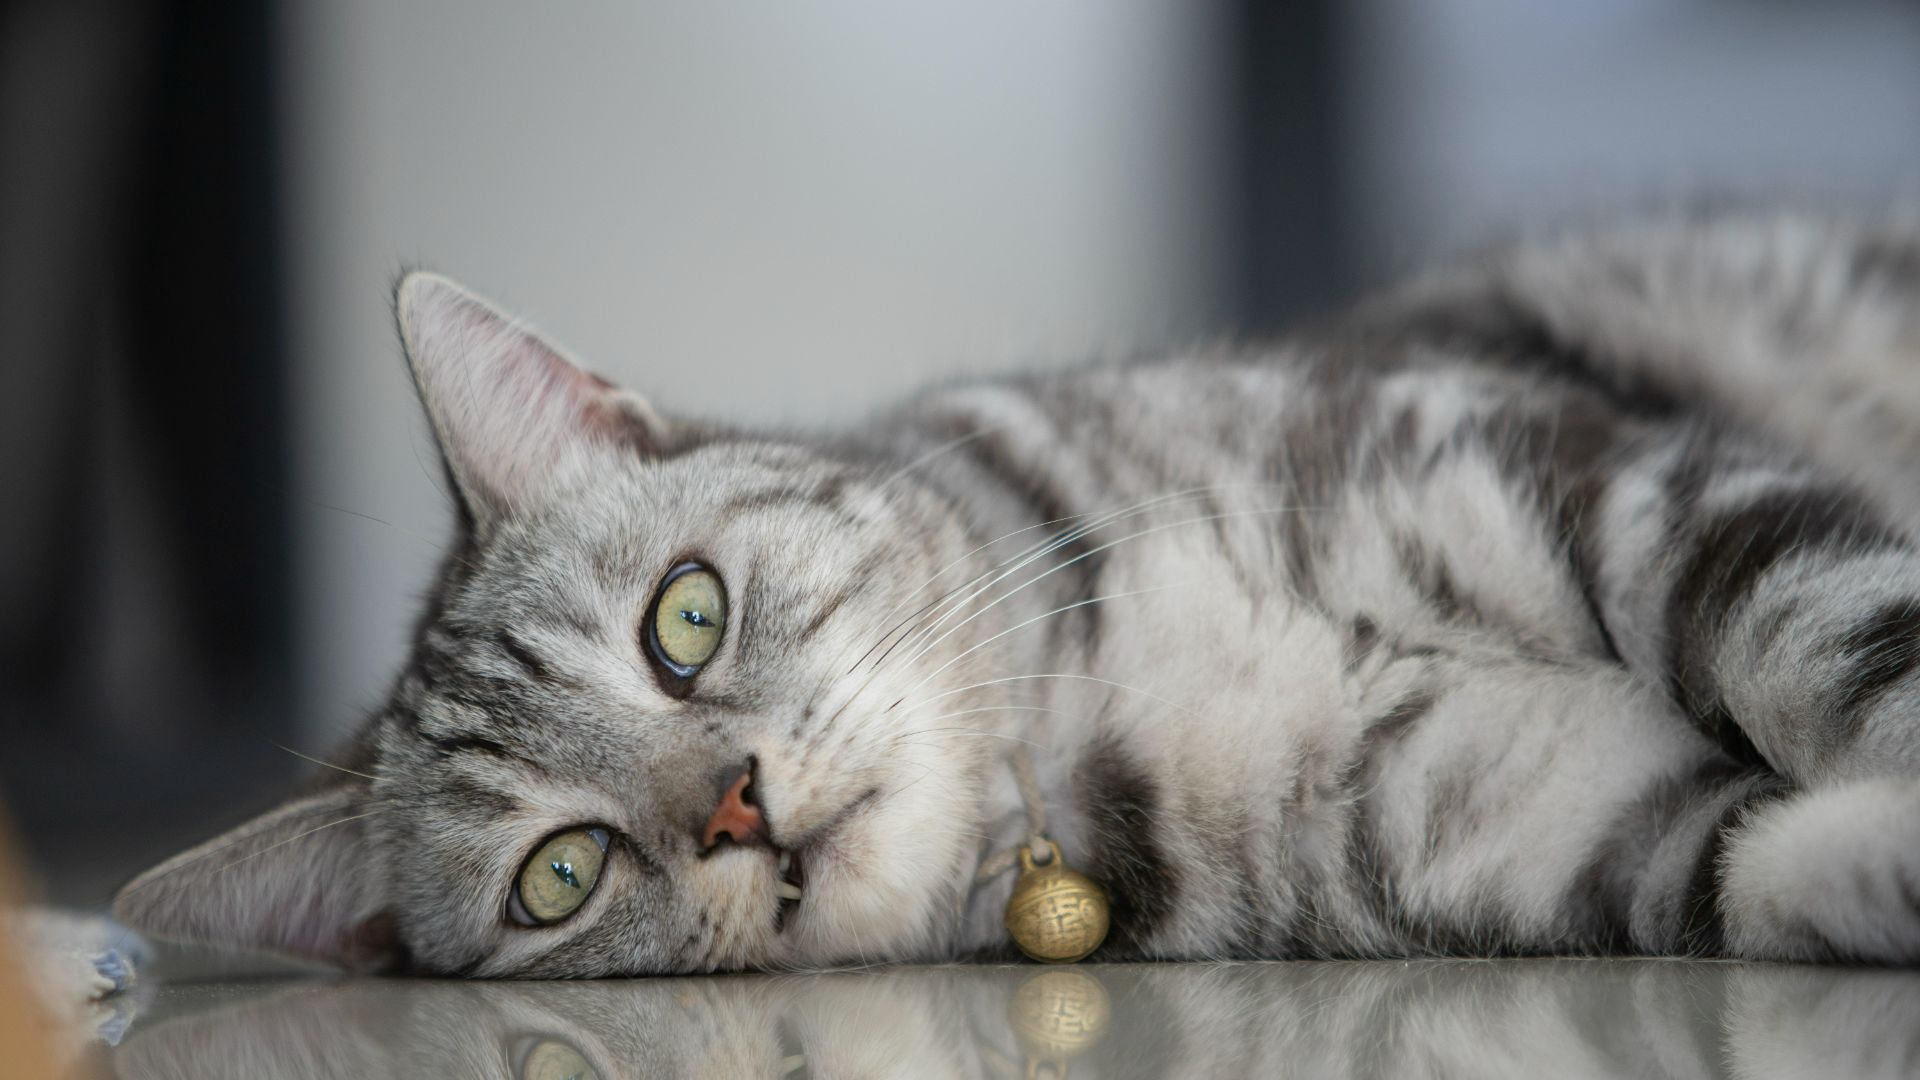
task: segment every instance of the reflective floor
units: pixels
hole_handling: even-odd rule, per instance
[[[563,1080],[626,1077],[1515,1077],[1887,1077],[1920,1075],[1920,973],[1679,961],[1545,961],[927,968],[817,975],[655,979],[572,983],[467,983],[409,980],[264,980],[175,984],[152,991],[124,1039],[101,1060],[124,1078],[301,1078],[351,1080],[438,1076]]]

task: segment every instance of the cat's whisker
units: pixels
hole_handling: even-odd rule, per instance
[[[957,609],[988,590],[995,584],[1045,556],[1072,544],[1099,529],[1142,514],[1171,502],[1186,498],[1194,498],[1219,490],[1243,486],[1275,486],[1268,481],[1242,485],[1210,485],[1161,494],[1126,507],[1104,512],[1091,520],[1027,548],[995,566],[988,568],[930,603],[928,607],[939,605],[953,596],[991,576],[980,588],[953,606]],[[948,616],[944,615],[923,630],[929,634]],[[911,631],[888,649],[888,653],[914,635]],[[928,608],[924,607],[907,621],[925,614]],[[874,662],[876,667],[888,657],[884,654]],[[1064,522],[1073,518],[1057,519]]]
[[[267,854],[275,849],[335,827],[374,816],[381,811],[375,809],[329,821],[325,823],[284,838],[259,850],[236,859],[221,868],[224,870]]]
[[[332,763],[303,753],[276,741],[269,740],[271,745],[302,760],[318,766],[371,781],[376,780],[375,776]]]
[[[1079,562],[1124,543],[1139,539],[1175,528],[1233,518],[1302,511],[1309,508],[1293,507],[1279,507],[1259,510],[1222,513],[1157,525],[1102,544],[1056,565],[1017,585],[980,608],[936,638],[932,640],[908,660],[908,664],[914,663],[955,633],[999,604],[1038,582]]]
[[[913,780],[897,788],[892,789],[882,797],[891,799],[902,794],[923,782],[935,772],[931,765],[920,765],[921,773]]]
[[[229,865],[238,865],[299,839],[308,837],[335,826],[374,816],[393,807],[424,801],[445,795],[443,791],[424,791],[408,795],[384,796],[365,804],[370,808],[361,813],[334,820],[285,838],[257,851],[232,861]],[[253,838],[242,836],[204,851],[175,865],[148,881],[122,890],[121,895],[131,895],[151,885],[156,884],[206,859],[243,845]]]
[[[980,706],[943,713],[926,719],[931,722],[963,716],[988,712],[1005,711],[1037,712],[1061,715],[1070,715],[1060,710],[1045,706],[1018,704],[1002,704]],[[914,714],[911,709],[901,715],[909,718]]]
[[[918,633],[923,640],[966,604],[989,590],[996,584],[1042,558],[1074,543],[1095,531],[1175,501],[1239,487],[1277,487],[1273,482],[1249,482],[1242,484],[1208,485],[1165,493],[1113,510],[1098,513],[1093,519],[1026,548],[1005,560],[984,570],[923,606],[887,632],[861,660],[905,627],[911,626],[917,620],[923,620],[918,628],[907,630],[874,661],[874,667],[879,667],[895,649]],[[977,584],[981,586],[955,604],[946,612],[935,617],[930,609],[936,609],[961,592]],[[1053,524],[1091,516],[1083,514],[1057,519],[1017,531],[1023,532]]]
[[[831,724],[871,685],[877,674],[877,668],[895,648],[913,634],[915,623],[935,607],[981,579],[1035,551],[1043,554],[1063,543],[1071,543],[1071,538],[1056,537],[1052,540],[1033,545],[1012,557],[978,574],[925,604],[889,629],[877,640],[847,669],[846,674],[850,674],[866,661],[869,656],[905,627],[905,633],[891,645],[874,664],[875,672],[870,674],[834,715],[828,718],[826,723]],[[1076,520],[1088,515],[1072,515],[1067,517],[1040,523],[1009,533],[976,548],[971,552],[942,569],[941,573],[1005,538],[1064,521]],[[915,590],[915,594],[932,584],[940,576],[936,573],[935,577]],[[890,609],[889,615],[903,607],[903,602]],[[1070,532],[1068,536],[1077,535]]]
[[[953,711],[926,718],[929,723],[988,712],[1013,711],[1034,712],[1065,716],[1074,715],[1064,711],[1042,706],[1007,705],[993,705]],[[948,727],[944,728],[921,728],[894,735],[894,739],[904,739],[930,732],[960,732],[987,737],[1001,738],[1037,746],[1043,745],[1034,741],[1000,732],[989,732],[967,727]]]
[[[1098,603],[1164,591],[1185,586],[1176,584],[1122,592],[1091,598],[1056,608],[1018,623],[970,647],[926,675],[908,691],[917,689],[963,658],[1014,632],[1051,617]],[[898,700],[887,711],[898,705]]]
[[[318,826],[299,832],[223,865],[222,870],[242,864],[288,844],[340,825],[371,817],[380,812],[380,808],[371,810],[330,821]],[[242,845],[253,837],[245,836],[201,853],[168,868],[166,873],[156,875],[147,881],[126,888],[120,895],[124,897],[132,895],[210,857]]]
[[[912,745],[926,741],[921,737],[931,735],[949,739],[970,737],[994,739],[1022,743],[1038,748],[1044,748],[1044,744],[1004,733],[984,731],[972,728],[956,727],[925,728],[895,736],[889,741],[893,745]]]
[[[988,425],[954,438],[937,446],[916,458],[881,481],[879,487],[886,487],[942,455],[998,430],[998,426]]]
[[[929,625],[923,623],[923,629],[918,631],[911,629],[888,647],[886,652],[873,662],[872,672],[825,723],[831,725],[871,687],[881,667],[893,651],[917,632],[922,633],[922,640],[956,611],[964,609],[964,605],[991,589],[993,585],[1050,553],[1072,543],[1092,531],[1112,523],[1147,512],[1156,507],[1184,498],[1196,497],[1211,492],[1246,487],[1269,487],[1278,486],[1271,482],[1249,482],[1233,484],[1208,485],[1162,494],[1104,514],[1093,520],[1027,549],[1030,554],[1017,555],[982,573],[929,604],[928,607],[937,606],[960,591],[1003,568],[1008,568],[963,599],[950,610]],[[1005,594],[989,604],[989,608],[1007,596],[1063,567],[1118,544],[1174,526],[1215,520],[1219,517],[1236,516],[1231,514],[1205,517],[1140,531],[1084,553],[1041,574]],[[927,611],[926,606],[899,625],[910,625]],[[1244,512],[1256,514],[1303,508],[1276,508],[1271,510]],[[882,637],[883,643],[901,628],[897,626]],[[915,662],[933,646],[929,645],[912,658]],[[977,612],[959,625],[964,625],[981,612]]]
[[[332,511],[373,523],[383,525],[399,534],[421,543],[433,549],[439,550],[445,546],[443,542],[426,536],[380,517],[316,499],[308,497],[305,501],[311,506]],[[467,569],[476,569],[475,565],[455,552],[447,552],[447,556]]]
[[[1092,531],[1144,509],[1148,505],[1173,496],[1160,496],[1128,508],[1112,511],[1073,515],[1044,522],[1007,534],[978,548],[942,569],[941,573],[1002,539],[1038,528],[1091,517],[1095,519],[1032,544],[1004,560],[985,569],[922,606],[885,633],[873,648],[878,648],[904,627],[909,627],[906,633],[889,647],[888,652],[912,636],[914,623],[951,598],[986,578],[1010,567],[1009,573],[1016,572],[1033,561],[1073,542]],[[876,666],[887,658],[884,654],[875,661]],[[990,581],[986,587],[990,588],[994,582]]]
[[[1008,532],[977,546],[943,566],[922,584],[906,594],[906,598],[889,608],[880,618],[884,620],[896,614],[922,592],[933,585],[949,571],[1003,541],[1022,534],[1054,525],[1086,518],[1089,514],[1077,514],[1041,522]],[[947,592],[927,602],[883,633],[848,669],[849,674],[904,627],[908,626],[930,608],[979,579],[984,573],[953,587]],[[1017,559],[1033,548],[1029,547],[1012,557]]]
[[[947,621],[973,601],[991,590],[993,586],[1019,572],[1045,556],[1069,546],[1094,531],[1123,519],[1147,512],[1151,507],[1144,504],[1124,513],[1093,522],[1062,534],[1030,556],[1002,563],[1003,572],[994,573],[999,567],[984,572],[960,588],[965,588],[992,574],[992,578],[954,604],[936,618],[923,623],[920,628],[903,636],[874,662],[875,670],[882,666],[897,647],[917,635],[916,645],[927,641]],[[1027,584],[1099,551],[1104,550],[1104,546],[1070,559],[1029,580]],[[916,660],[929,648],[949,635],[943,635],[931,642],[912,658]],[[1018,591],[1018,586],[1007,595]],[[986,605],[991,607],[997,600]]]
[[[871,730],[887,721],[889,714],[884,710],[876,710],[859,718],[858,725],[850,735],[854,736]],[[912,718],[920,707],[919,702],[931,701],[930,697],[921,699],[917,702],[909,702],[909,708],[902,712],[890,715],[904,719]],[[995,657],[984,653],[974,657],[966,658],[967,662],[989,665],[996,661]],[[862,686],[861,691],[867,689],[873,680],[869,679],[868,683]],[[845,707],[836,713],[834,719],[846,711]],[[849,698],[848,707],[853,704],[853,699]],[[854,698],[859,696],[860,691],[856,691]]]
[[[875,486],[882,490],[940,456],[998,429],[989,425],[954,438],[935,447],[884,478]],[[883,621],[906,606],[918,594],[936,582],[950,569],[1004,539],[1052,523],[1048,522],[1005,534],[975,548],[944,566],[887,611],[876,621]],[[849,673],[886,640],[887,635],[882,635],[849,669]]]
[[[1196,718],[1201,715],[1196,711],[1145,689],[1104,678],[1075,672],[1047,672],[1010,676],[976,682],[914,700],[911,704],[917,705],[956,695],[997,685],[1028,680],[1049,679],[1079,680],[1100,684],[1139,695]]]
[[[1205,485],[1162,493],[1123,507],[1101,511],[1091,511],[1049,520],[1006,533],[983,544],[943,567],[932,578],[909,594],[908,600],[894,606],[883,618],[889,617],[953,567],[1008,538],[1052,525],[1089,518],[1095,519],[1064,533],[1039,541],[976,575],[925,605],[904,621],[910,622],[931,607],[997,571],[1018,564],[1024,565],[1097,529],[1175,500],[1246,487],[1283,487],[1287,485],[1271,481],[1249,481],[1224,484]],[[899,623],[874,644],[876,648],[899,630]]]

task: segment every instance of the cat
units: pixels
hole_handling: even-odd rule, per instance
[[[1633,954],[1920,962],[1920,611],[1920,230],[1801,216],[1672,218],[1538,240],[1447,265],[1274,345],[941,386],[852,430],[821,436],[749,431],[667,415],[582,368],[530,328],[442,276],[412,273],[396,289],[399,333],[458,502],[456,536],[390,699],[314,785],[257,818],[136,878],[115,903],[122,920],[159,936],[281,951],[353,967],[480,977],[580,977],[1016,957],[1001,920],[1016,874],[980,872],[1045,818],[1045,836],[1108,893],[1112,928],[1093,960]]]

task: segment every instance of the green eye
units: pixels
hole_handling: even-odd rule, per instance
[[[520,870],[510,909],[515,920],[527,925],[542,925],[557,922],[573,914],[591,894],[604,865],[610,836],[603,828],[587,828],[558,833],[544,841]]]
[[[598,1074],[575,1048],[557,1039],[541,1039],[527,1054],[519,1070],[520,1080],[598,1080]]]
[[[675,674],[683,678],[689,677],[716,652],[724,634],[727,611],[726,596],[719,578],[705,567],[690,563],[677,568],[668,575],[655,602],[650,623],[650,643],[657,659]]]

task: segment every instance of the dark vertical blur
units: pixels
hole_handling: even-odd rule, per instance
[[[1340,139],[1339,60],[1343,53],[1338,5],[1330,0],[1277,3],[1240,0],[1233,19],[1237,147],[1238,210],[1234,275],[1240,291],[1236,306],[1242,332],[1259,337],[1280,332],[1297,319],[1333,305],[1346,294],[1348,238],[1344,234],[1338,192],[1345,155]]]
[[[233,800],[244,802],[283,779],[292,760],[268,742],[286,732],[289,656],[288,453],[281,309],[271,5],[264,0],[17,0],[0,14],[0,342],[7,358],[0,414],[0,789],[31,849],[110,844],[132,854],[160,852]],[[49,882],[57,898],[86,903],[111,882]],[[213,771],[232,779],[220,792],[186,786]]]

